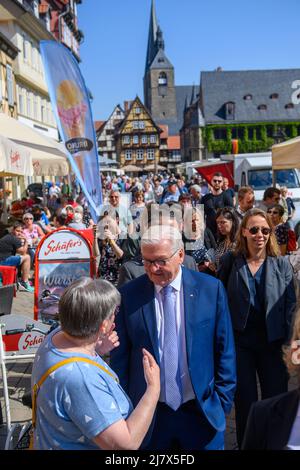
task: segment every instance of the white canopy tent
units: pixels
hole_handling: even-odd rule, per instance
[[[3,208],[2,221],[6,223],[7,221],[7,203],[5,179],[6,177],[27,176],[32,176],[33,172],[33,168],[30,153],[28,150],[24,149],[5,137],[0,135],[0,177],[3,178]]]
[[[3,136],[0,135],[0,177],[19,176],[33,176],[33,169],[31,156],[29,151],[20,146],[19,146],[12,141]]]
[[[33,174],[40,176],[64,176],[70,173],[66,150],[63,144],[59,143],[15,119],[8,116],[3,113],[0,113],[0,134],[11,140],[18,145],[20,149],[29,151],[32,159],[33,169]]]
[[[274,170],[294,168],[300,168],[300,137],[297,137],[286,141],[272,146],[272,166]]]

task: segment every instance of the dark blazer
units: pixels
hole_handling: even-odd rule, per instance
[[[296,299],[292,268],[288,260],[284,257],[272,257],[268,256],[266,260],[265,294],[264,301],[267,333],[269,342],[281,339],[288,341],[291,330],[292,318],[296,303]],[[229,307],[232,319],[232,323],[234,330],[241,331],[245,330],[250,308],[250,293],[246,268],[247,263],[245,258],[242,256],[235,257],[232,253],[226,253],[221,259],[217,276],[223,283],[227,292]]]
[[[117,287],[119,288],[128,282],[146,273],[145,271],[141,256],[135,258],[125,262],[120,268],[119,272],[118,285]],[[197,265],[193,257],[186,254],[183,261],[183,266],[189,269],[197,271],[198,270]]]
[[[245,434],[242,447],[243,450],[283,450],[287,444],[297,412],[299,403],[299,390],[297,389],[277,396],[254,403],[251,408],[249,415]]]
[[[188,368],[198,407],[211,425],[218,431],[224,431],[226,426],[225,413],[230,412],[233,400],[236,383],[235,352],[232,328],[225,291],[221,282],[210,276],[183,268],[182,274]],[[120,340],[120,346],[111,352],[111,366],[118,375],[122,386],[136,406],[146,389],[142,361],[142,348],[146,348],[160,364],[155,307],[155,292],[154,285],[149,279],[147,275],[143,275],[123,286],[120,290],[122,300],[120,310],[116,317],[116,327]]]

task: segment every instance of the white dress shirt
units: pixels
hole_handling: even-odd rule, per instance
[[[299,401],[298,409],[293,425],[289,439],[286,448],[289,450],[300,450],[300,403]]]
[[[175,311],[176,318],[177,340],[179,351],[179,356],[180,374],[182,389],[183,403],[196,398],[192,386],[188,368],[186,346],[185,323],[184,301],[182,279],[182,271],[180,267],[179,272],[175,279],[170,284],[174,290],[173,295],[176,296],[175,302],[176,308],[176,313]],[[164,342],[164,326],[163,303],[163,294],[162,289],[164,288],[155,284],[155,308],[158,336],[159,353],[161,373],[161,388],[160,401],[165,402],[165,394],[164,373],[162,357]]]

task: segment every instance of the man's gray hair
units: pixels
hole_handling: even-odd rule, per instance
[[[146,245],[153,245],[158,244],[165,240],[169,240],[171,243],[171,247],[172,251],[178,250],[184,247],[182,239],[182,235],[179,230],[175,227],[171,225],[152,225],[146,230],[141,239],[141,248]]]
[[[115,311],[121,302],[121,297],[119,292],[110,282],[100,279],[92,279],[87,277],[83,277],[68,286],[61,296],[59,303],[59,318],[62,330],[72,336],[79,338],[91,338],[99,333],[99,329],[104,320],[108,319]]]

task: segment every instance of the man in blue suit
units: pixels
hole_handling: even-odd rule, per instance
[[[232,405],[236,382],[235,355],[232,328],[225,291],[221,282],[211,276],[185,269],[181,266],[184,256],[184,252],[181,234],[175,227],[167,226],[151,226],[142,237],[141,248],[146,274],[121,287],[122,302],[116,321],[116,327],[120,340],[120,346],[111,353],[111,365],[118,375],[122,385],[135,405],[144,393],[146,386],[142,366],[142,348],[149,350],[155,357],[160,366],[161,376],[161,393],[154,419],[143,444],[144,448],[155,450],[181,450],[224,449],[225,414],[229,413]]]

